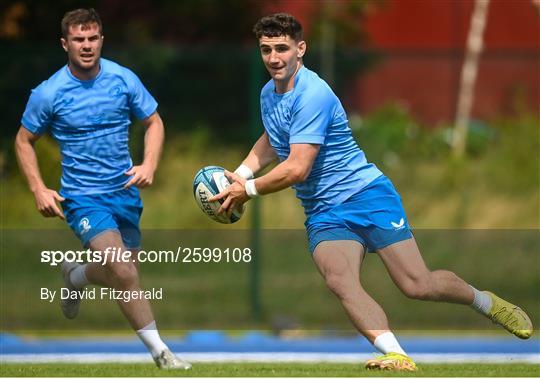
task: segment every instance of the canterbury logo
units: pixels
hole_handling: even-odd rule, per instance
[[[392,227],[396,228],[394,229],[399,229],[404,227],[405,222],[404,218],[401,218],[399,222],[400,223],[391,222]]]

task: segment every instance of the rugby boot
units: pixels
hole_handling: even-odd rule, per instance
[[[379,370],[402,371],[417,371],[418,369],[414,361],[409,357],[405,355],[397,353],[391,352],[373,359],[368,360],[365,365],[366,369],[371,370]]]
[[[522,339],[527,339],[532,336],[533,328],[532,322],[529,317],[521,308],[502,299],[489,291],[483,291],[491,297],[492,301],[492,306],[488,316],[493,322],[502,326],[511,333]]]

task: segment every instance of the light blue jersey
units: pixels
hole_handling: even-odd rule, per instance
[[[67,65],[62,68],[33,90],[22,118],[21,124],[33,134],[41,134],[49,130],[60,146],[62,157],[61,195],[66,197],[82,195],[105,193],[122,189],[129,177],[124,173],[133,166],[128,146],[130,120],[131,114],[139,119],[147,118],[157,110],[157,103],[138,78],[132,71],[106,59],[100,59],[100,73],[93,80],[81,81],[72,75]]]
[[[290,144],[304,143],[321,145],[310,174],[305,181],[294,186],[297,196],[301,201],[307,217],[327,210],[344,202],[382,174],[374,164],[367,162],[365,155],[356,143],[352,135],[345,112],[339,100],[328,85],[314,72],[302,66],[296,75],[294,89],[284,94],[276,94],[273,80],[269,81],[261,91],[261,110],[263,123],[271,145],[275,150],[281,162],[287,158],[290,152]]]

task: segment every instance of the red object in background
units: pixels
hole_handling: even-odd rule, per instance
[[[470,18],[474,2],[470,0],[387,0],[382,7],[378,8],[373,14],[366,19],[366,29],[369,33],[373,44],[378,47],[387,49],[400,48],[428,48],[435,49],[464,48],[470,23]],[[538,49],[540,45],[540,14],[531,0],[491,0],[489,7],[488,21],[485,35],[486,49],[507,49],[511,50],[530,49]]]
[[[385,6],[367,18],[365,27],[371,39],[372,46],[387,56],[383,63],[364,76],[357,79],[350,106],[363,112],[368,112],[387,102],[396,100],[408,107],[413,115],[428,124],[453,121],[455,115],[461,68],[463,63],[464,51],[474,1],[439,0],[435,1],[409,0],[405,1],[391,0]],[[530,0],[491,0],[484,38],[484,50],[481,55],[475,90],[475,97],[472,113],[473,118],[488,119],[499,114],[507,114],[512,111],[513,104],[521,95],[529,109],[538,111],[540,102],[540,14]]]
[[[450,122],[454,120],[462,64],[473,5],[473,0],[385,0],[366,17],[364,27],[369,37],[370,43],[369,47],[382,53],[383,61],[370,71],[357,78],[343,98],[347,109],[363,113],[371,111],[388,102],[394,101],[406,106],[414,117],[429,125],[434,125],[440,122]],[[531,0],[491,0],[484,38],[484,50],[480,57],[480,64],[475,87],[475,98],[472,113],[473,118],[489,119],[497,115],[510,113],[517,97],[521,97],[530,109],[539,112],[540,96],[540,13]],[[285,11],[296,15],[308,31],[310,13],[314,7],[323,5],[322,1],[297,0],[293,1],[275,1],[268,4],[268,12]]]

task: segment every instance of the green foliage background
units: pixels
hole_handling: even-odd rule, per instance
[[[58,305],[37,300],[41,286],[60,287],[59,270],[38,262],[40,249],[79,248],[78,242],[61,220],[42,218],[35,209],[34,200],[17,168],[12,145],[30,90],[65,64],[65,56],[57,43],[59,19],[65,10],[77,6],[96,6],[103,16],[107,40],[102,54],[134,70],[159,102],[167,133],[163,157],[153,187],[142,192],[145,208],[142,222],[145,248],[172,248],[189,240],[193,244],[248,244],[254,206],[250,203],[245,217],[234,225],[218,225],[202,214],[192,197],[192,179],[202,166],[217,164],[234,170],[262,130],[260,123],[253,130],[249,120],[258,119],[257,93],[267,77],[254,49],[250,26],[263,10],[258,1],[205,1],[111,2],[62,0],[55,2],[8,1],[0,10],[9,10],[14,3],[26,5],[27,13],[18,38],[0,40],[0,63],[0,108],[4,125],[0,132],[0,264],[1,270],[0,329],[44,333],[61,329],[124,330],[126,325],[113,302],[102,302],[95,307],[85,305],[76,324],[60,318]],[[490,119],[471,121],[466,156],[460,159],[453,158],[449,145],[451,125],[421,125],[402,105],[390,103],[367,115],[348,114],[354,136],[369,158],[391,178],[400,193],[409,218],[430,267],[453,269],[477,286],[495,290],[524,306],[538,323],[540,308],[537,294],[540,289],[539,261],[540,253],[540,130],[538,109],[526,109],[518,97],[511,112],[504,116],[495,111]],[[233,328],[247,327],[271,329],[280,323],[311,329],[351,330],[350,326],[334,297],[328,293],[308,255],[303,227],[304,214],[291,189],[260,198],[262,230],[261,267],[262,314],[260,320],[253,319],[249,304],[250,265],[203,264],[178,267],[170,264],[149,264],[142,267],[143,286],[164,286],[169,300],[153,304],[163,329],[176,331],[193,328]],[[380,300],[399,329],[457,328],[491,330],[487,323],[465,307],[419,303],[404,298],[394,287],[377,258],[370,255],[361,274],[367,288]],[[334,89],[340,98],[347,98],[351,77],[368,70],[385,58],[374,52],[347,47],[362,36],[350,34],[350,20],[323,14],[312,15],[315,20],[335,22],[338,33]],[[49,187],[59,189],[60,155],[56,143],[46,136],[36,144],[42,176]],[[143,130],[137,122],[130,131],[133,161],[141,162]],[[319,71],[320,57],[315,40],[306,57],[306,66]],[[354,18],[361,18],[363,6],[354,6]],[[320,36],[320,23],[316,21],[313,38]]]
[[[539,321],[540,258],[538,168],[539,132],[535,115],[525,111],[513,118],[498,118],[472,128],[468,155],[460,161],[453,158],[447,142],[448,129],[428,129],[418,124],[399,106],[389,105],[363,118],[351,116],[351,126],[356,138],[371,159],[389,175],[400,192],[426,262],[433,269],[451,269],[477,287],[491,290],[514,301],[528,311],[535,323]],[[195,264],[149,263],[142,266],[142,285],[146,288],[163,286],[166,298],[153,304],[162,329],[175,335],[189,329],[268,329],[295,328],[351,333],[351,327],[337,301],[326,289],[307,252],[302,210],[291,189],[261,198],[262,219],[261,246],[259,250],[262,312],[259,319],[254,318],[249,298],[251,270],[250,264],[203,263]],[[60,220],[42,218],[35,210],[32,198],[20,176],[14,175],[2,181],[2,294],[1,329],[37,334],[69,330],[91,333],[97,330],[123,330],[126,326],[113,301],[101,300],[98,307],[86,302],[76,324],[61,318],[57,304],[39,300],[39,289],[44,286],[56,289],[62,285],[58,269],[39,262],[39,251],[80,249],[78,241]],[[192,197],[192,178],[200,167],[214,163],[233,169],[247,152],[247,145],[230,143],[216,144],[213,133],[202,127],[187,133],[179,133],[168,137],[161,166],[154,187],[144,191],[143,249],[174,250],[179,246],[204,247],[249,246],[252,209],[250,203],[244,217],[234,225],[216,224],[201,213]],[[449,329],[480,333],[499,331],[486,320],[467,308],[448,304],[431,304],[407,299],[394,287],[378,257],[369,255],[360,274],[364,285],[386,309],[393,327],[401,331],[416,330],[444,332]],[[46,137],[36,145],[45,181],[53,188],[58,182],[60,157],[54,142]]]

